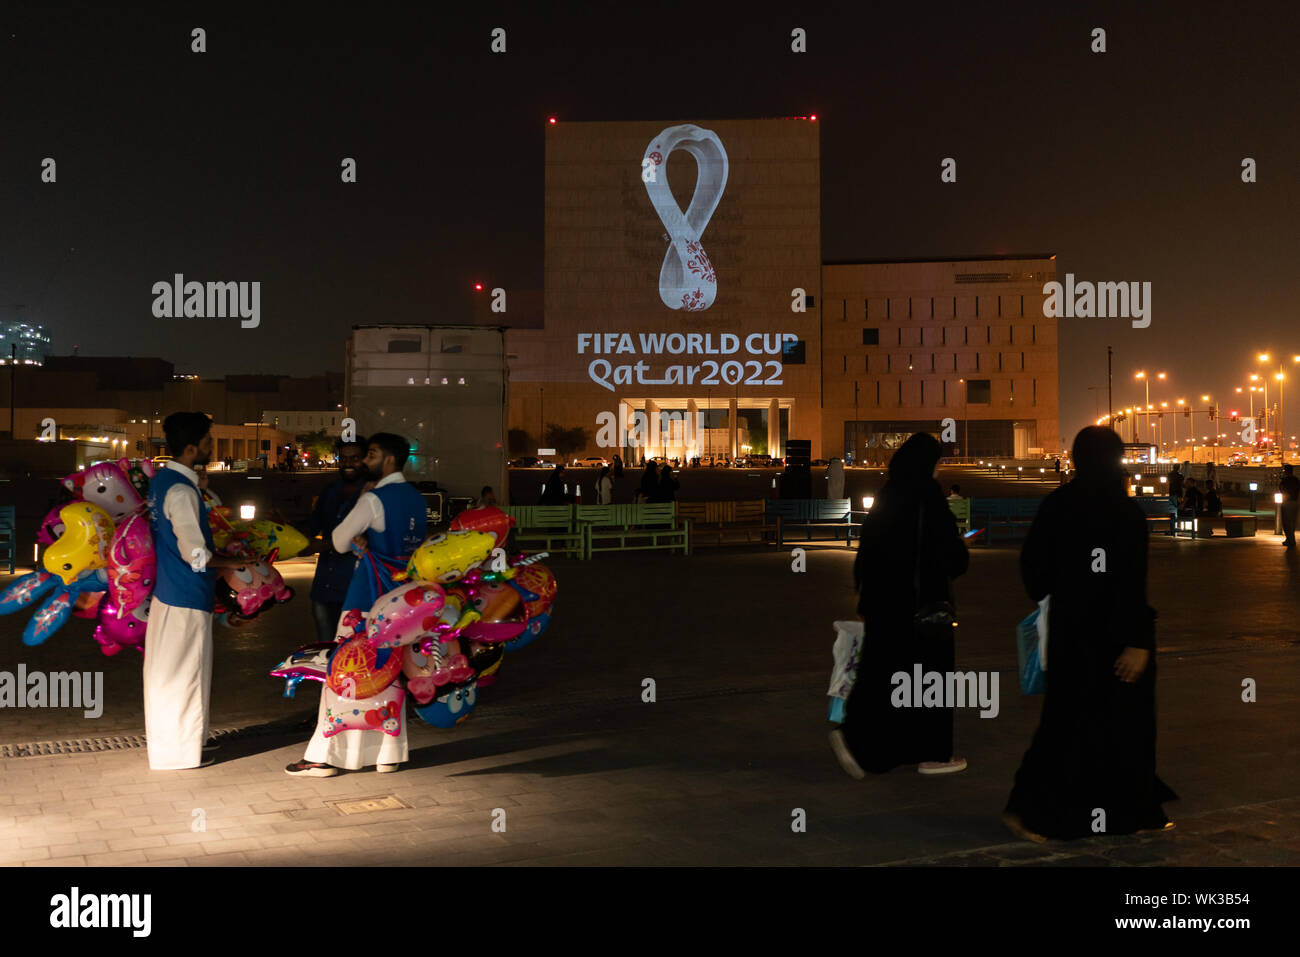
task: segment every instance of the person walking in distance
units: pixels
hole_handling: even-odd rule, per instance
[[[352,547],[360,555],[345,595],[336,640],[345,641],[365,632],[365,616],[380,596],[396,587],[395,575],[405,570],[412,554],[424,539],[427,524],[424,498],[401,474],[411,450],[405,438],[389,433],[372,435],[362,467],[368,480],[354,507],[332,532],[332,545],[341,553]],[[406,716],[401,714],[399,735],[393,736],[381,730],[346,730],[325,738],[324,732],[329,726],[326,710],[344,700],[323,683],[317,725],[302,760],[284,768],[287,774],[320,777],[335,776],[340,768],[358,770],[374,764],[379,772],[395,771],[408,757]]]
[[[613,488],[613,480],[610,473],[611,471],[609,466],[604,466],[601,470],[598,478],[596,482],[596,504],[601,505],[605,505],[612,504]]]
[[[319,642],[329,642],[335,638],[344,600],[358,558],[350,548],[340,552],[333,548],[332,533],[354,506],[364,483],[362,464],[368,443],[363,436],[350,442],[340,441],[336,447],[339,477],[320,493],[308,523],[309,534],[323,536],[310,593],[312,612]]]
[[[1074,478],[1042,501],[1020,556],[1021,575],[1029,598],[1038,603],[1049,596],[1046,692],[1038,728],[1018,772],[1002,818],[1015,835],[1034,842],[1171,829],[1161,804],[1177,797],[1156,775],[1155,615],[1146,598],[1148,532],[1144,511],[1126,495],[1122,439],[1109,428],[1096,426],[1083,429],[1073,443]]]
[[[149,520],[157,561],[156,583],[147,623],[143,672],[144,711],[148,758],[151,770],[176,770],[209,765],[214,759],[202,757],[209,732],[213,644],[212,622],[216,574],[212,563],[215,547],[195,468],[206,465],[212,454],[211,420],[200,412],[175,412],[162,423],[170,458],[151,480],[148,494]]]
[[[916,615],[919,608],[950,599],[952,579],[966,572],[970,558],[935,474],[943,447],[928,433],[916,433],[900,446],[889,463],[889,477],[862,526],[853,576],[859,593],[858,613],[864,622],[865,638],[856,680],[845,706],[845,722],[831,733],[832,748],[845,771],[857,779],[867,771],[879,774],[900,765],[915,765],[923,775],[964,771],[967,762],[953,754],[953,709],[949,707],[896,707],[894,675],[936,672],[945,675],[955,672],[955,647],[951,627],[942,639],[918,630]]]
[[[1298,510],[1300,510],[1300,479],[1293,475],[1293,466],[1288,463],[1282,466],[1283,475],[1279,482],[1279,490],[1282,494],[1282,502],[1280,506],[1282,526],[1284,537],[1284,548],[1295,549],[1295,541],[1294,534]]]

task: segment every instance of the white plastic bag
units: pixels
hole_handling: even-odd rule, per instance
[[[837,621],[833,623],[836,636],[832,649],[833,665],[828,695],[833,698],[847,699],[856,680],[857,670],[864,638],[864,623],[858,619],[854,621]]]
[[[1038,602],[1039,614],[1037,621],[1038,643],[1038,659],[1041,670],[1045,672],[1048,670],[1047,650],[1048,642],[1048,618],[1051,598],[1050,594]]]

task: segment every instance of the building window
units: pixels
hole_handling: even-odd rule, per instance
[[[945,378],[942,382],[941,390],[942,398],[942,404],[945,408],[947,405],[946,388],[946,384],[947,380]]]
[[[875,403],[878,408],[880,405],[880,383],[878,380],[876,383],[876,392]]]
[[[807,308],[813,308],[815,305],[815,297],[811,295],[805,295],[805,304]]]
[[[1020,314],[1023,318],[1024,312],[1024,298],[1023,294],[1020,298]]]
[[[1032,382],[1033,389],[1032,396],[1032,404],[1036,405],[1037,385],[1036,378]]]
[[[467,336],[447,336],[442,338],[441,343],[441,352],[445,354],[462,353],[466,351],[465,347],[469,344],[469,340]]]
[[[953,308],[953,317],[956,318],[957,316],[957,297],[954,296],[952,300]]]
[[[1014,344],[1014,325],[1008,327],[1008,340],[1009,344]]]
[[[942,327],[941,332],[941,344],[946,346],[946,327]]]
[[[896,330],[897,334],[897,344],[901,347],[901,326]]]
[[[783,342],[783,363],[790,365],[806,364],[806,342],[803,340],[798,340],[794,342]]]
[[[975,311],[975,316],[978,317],[979,315],[979,299],[978,295],[974,297]]]
[[[847,357],[846,355],[842,357],[843,362],[842,367],[842,372],[847,372]]]
[[[900,379],[897,384],[898,394],[898,405],[901,407],[903,403],[902,388]]]
[[[864,356],[864,372],[869,372],[869,356]]]
[[[986,326],[986,344],[991,344],[991,326]]]
[[[908,302],[908,317],[910,320],[913,316],[913,312],[912,299],[913,298],[909,297]]]
[[[964,346],[969,344],[969,327],[963,327],[964,335]]]
[[[998,371],[1003,371],[1003,355],[1000,351],[997,355],[998,355]]]
[[[845,320],[847,316],[847,300],[842,300],[842,320]]]
[[[1031,325],[1031,344],[1036,344],[1036,325]]]
[[[931,304],[930,318],[934,320],[935,314],[935,300],[932,296],[930,306]]]
[[[862,333],[862,345],[879,345],[879,330],[876,328],[863,328]]]
[[[1025,365],[1025,354],[1023,351],[1021,354],[1021,371],[1024,371]]]
[[[935,372],[936,370],[935,366],[936,362],[936,354],[931,352],[931,372]]]
[[[1001,295],[997,296],[997,313],[998,317],[1002,317]]]
[[[976,371],[980,371],[980,355],[977,351],[975,354],[975,367]]]
[[[924,382],[923,378],[920,382],[920,401],[921,407],[925,405]]]
[[[887,366],[887,373],[892,371],[892,357],[888,354],[886,354]]]
[[[991,404],[991,380],[985,379],[972,379],[967,381],[966,402],[970,404]]]
[[[421,340],[417,338],[397,338],[388,340],[387,349],[388,353],[410,353],[419,352],[421,347]]]
[[[892,299],[886,296],[886,318],[888,321],[891,317]]]

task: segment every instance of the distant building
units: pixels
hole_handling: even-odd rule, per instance
[[[261,417],[262,423],[296,435],[324,430],[328,435],[336,437],[341,434],[341,421],[344,417],[343,409],[329,410],[273,410],[264,410]]]
[[[11,360],[20,365],[44,365],[50,350],[50,338],[45,326],[18,321],[0,321],[0,365],[10,364]]]

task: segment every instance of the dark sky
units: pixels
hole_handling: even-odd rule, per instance
[[[1297,128],[1296,4],[897,4],[898,10],[805,14],[797,3],[765,15],[752,6],[627,4],[595,12],[492,9],[455,19],[450,4],[293,6],[277,12],[212,5],[142,14],[99,4],[11,7],[0,16],[0,317],[22,316],[49,326],[57,353],[163,355],[183,373],[312,372],[343,368],[343,341],[352,323],[463,321],[474,279],[511,289],[542,286],[543,123],[550,113],[569,120],[683,120],[817,113],[822,124],[823,256],[829,261],[1048,252],[1079,279],[1153,282],[1153,324],[1141,331],[1120,320],[1062,320],[1062,431],[1068,436],[1093,416],[1109,343],[1116,348],[1116,403],[1136,397],[1135,368],[1169,371],[1167,398],[1227,392],[1243,382],[1260,348],[1299,355],[1300,134]],[[198,280],[262,280],[262,328],[153,319],[151,285],[178,271]],[[488,33],[498,25],[508,30],[508,54],[491,55]],[[358,158],[359,184],[339,183],[341,157]],[[1239,165],[1246,155],[1259,161],[1259,183],[1243,185]],[[939,160],[958,158],[958,184],[939,183]],[[58,185],[38,182],[42,157],[58,160]],[[809,53],[789,53],[791,28],[808,30]],[[192,27],[208,29],[208,53],[189,53]],[[1094,26],[1107,29],[1108,53],[1089,52]]]

